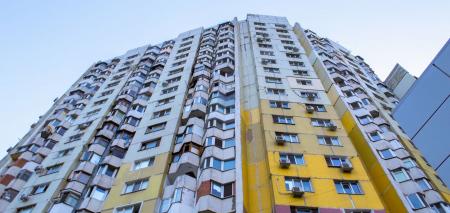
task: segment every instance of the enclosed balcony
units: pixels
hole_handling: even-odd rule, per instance
[[[66,191],[68,191],[77,192],[75,193],[81,194],[86,186],[86,185],[80,182],[76,181],[71,181],[65,186],[64,191],[68,190]]]
[[[114,181],[114,178],[104,174],[99,174],[101,175],[96,175],[93,180],[92,179],[91,185],[96,185],[106,189],[110,189],[111,188]]]
[[[199,161],[200,159],[199,155],[193,153],[188,151],[189,152],[185,152],[178,155],[174,155],[174,160],[171,165],[169,171],[168,176],[170,183],[171,181],[172,184],[176,177],[185,174],[190,174],[195,177],[196,177],[199,165]]]
[[[74,171],[80,171],[84,172],[88,174],[92,174],[94,170],[95,166],[96,165],[88,161],[82,161],[84,162],[80,162],[80,163],[76,168]]]
[[[103,205],[103,201],[101,201],[91,197],[90,197],[83,199],[79,208],[78,209],[79,211],[83,211],[84,210],[88,212],[101,212],[102,210]]]
[[[221,212],[234,212],[235,210],[235,200],[234,196],[222,199],[211,195],[207,195],[199,198],[198,199],[196,206],[199,213]]]

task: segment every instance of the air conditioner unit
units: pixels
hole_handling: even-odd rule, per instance
[[[280,145],[284,145],[286,141],[285,140],[282,136],[276,136],[275,139],[277,144]]]
[[[292,196],[295,197],[302,197],[304,193],[304,191],[299,187],[292,187]]]
[[[292,49],[293,52],[298,52],[299,50],[299,49],[295,47],[293,48]]]
[[[342,162],[341,169],[343,172],[351,172],[353,169],[352,165],[350,163],[346,162],[344,162],[343,164]]]
[[[306,109],[307,113],[311,113],[310,114],[314,112],[315,110],[313,106],[306,106]]]
[[[332,123],[328,125],[327,124],[327,128],[331,131],[336,131],[337,127],[334,123]]]
[[[46,139],[52,134],[53,130],[54,129],[50,126],[46,126],[41,132],[41,137],[45,139]]]
[[[268,62],[264,60],[260,62],[264,65],[267,65],[268,63]]]
[[[257,39],[257,43],[258,41],[260,43],[264,41],[265,40],[261,37],[257,37],[256,41]]]
[[[164,82],[163,81],[161,85],[163,86],[161,87],[167,87],[169,83],[165,81]]]
[[[28,201],[29,199],[29,195],[27,194],[23,194],[20,196],[20,200],[24,202]]]
[[[289,168],[290,164],[290,161],[287,159],[280,159],[280,167],[283,168]]]
[[[315,99],[315,95],[311,93],[308,93],[307,95],[307,99],[311,101],[314,101]]]

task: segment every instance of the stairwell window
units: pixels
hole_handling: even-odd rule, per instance
[[[336,189],[339,194],[363,194],[362,190],[358,182],[359,181],[346,181],[336,180],[334,181]]]
[[[380,155],[383,159],[390,159],[396,157],[396,156],[395,152],[390,149],[382,149],[384,150],[380,150],[378,151]]]
[[[295,125],[294,120],[292,116],[286,116],[276,115],[272,115],[273,119],[273,122],[276,123],[280,124],[284,124]]]
[[[313,192],[312,184],[310,179],[306,179],[294,177],[285,177],[285,184],[286,190],[291,191],[293,187],[297,187],[301,190],[305,192]]]
[[[154,159],[156,158],[153,157],[149,158],[138,160],[134,162],[133,171],[134,171],[145,168],[149,167],[153,165],[154,161]]]
[[[140,151],[154,148],[158,147],[160,143],[160,139],[158,138],[159,139],[155,139],[145,142],[144,142],[141,144]]]

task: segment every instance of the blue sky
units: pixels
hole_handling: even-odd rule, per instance
[[[298,21],[304,28],[309,28],[342,44],[354,53],[363,57],[383,80],[398,61],[413,74],[418,77],[450,36],[450,1],[419,1],[415,0],[383,1],[345,1],[270,1],[266,0],[252,1],[162,1],[158,2],[146,1],[28,1],[0,1],[0,72],[2,76],[0,80],[0,114],[1,118],[0,131],[3,137],[0,143],[0,156],[4,155],[6,149],[16,143],[28,130],[30,125],[51,106],[53,99],[61,95],[93,62],[122,54],[129,49],[150,43],[156,43],[175,37],[178,33],[202,26],[208,26],[234,18],[245,19],[246,13],[286,16],[292,24]]]

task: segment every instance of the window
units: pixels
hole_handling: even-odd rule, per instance
[[[416,182],[420,187],[423,191],[424,189],[424,191],[433,189],[431,185],[427,179],[425,178],[420,178],[422,179],[417,179]]]
[[[299,154],[292,154],[284,153],[280,153],[280,160],[285,160],[289,162],[291,164],[300,165],[304,165],[304,160],[303,155]]]
[[[329,126],[333,124],[331,121],[332,120],[326,119],[320,119],[312,118],[311,121],[311,125],[315,127],[325,127]]]
[[[388,159],[396,157],[395,152],[394,152],[390,149],[383,149],[385,150],[380,150],[378,151],[380,155],[383,159]]]
[[[269,103],[270,103],[270,107],[273,108],[280,108],[287,109],[291,108],[289,106],[289,102],[283,101],[278,101],[270,100]]]
[[[179,68],[171,71],[169,71],[168,77],[169,76],[179,73],[183,72],[183,68]]]
[[[167,104],[173,102],[173,100],[176,98],[173,96],[171,97],[159,100],[158,101],[156,106],[159,106]]]
[[[148,186],[148,179],[142,179],[135,181],[126,183],[125,186],[123,194],[131,193],[134,192],[146,189]]]
[[[306,104],[306,107],[309,107],[314,109],[314,111],[319,112],[326,112],[326,109],[324,105],[316,104]]]
[[[94,106],[97,106],[102,104],[106,102],[107,100],[108,99],[104,99],[94,102]]]
[[[69,141],[67,142],[72,142],[80,140],[81,138],[84,134],[85,133],[80,133],[69,137]]]
[[[97,173],[99,175],[106,175],[110,177],[115,177],[118,170],[117,168],[112,166],[113,165],[106,164],[104,164],[100,166]]]
[[[299,139],[298,135],[293,133],[287,133],[277,132],[275,133],[276,137],[282,137],[285,142],[294,143],[298,143],[300,142]]]
[[[150,141],[144,142],[143,142],[140,148],[140,151],[149,149],[154,148],[159,146],[160,140],[161,139],[155,139]]]
[[[284,44],[294,44],[294,42],[289,40],[281,40],[281,43]]]
[[[63,203],[64,203],[70,206],[75,207],[79,200],[79,197],[69,192],[67,192],[62,195],[62,199]]]
[[[341,194],[363,194],[363,193],[359,184],[357,181],[337,181],[336,179],[335,184],[335,186],[338,193]]]
[[[139,203],[135,204],[129,205],[122,207],[120,207],[116,209],[115,213],[139,213],[140,211],[141,204]]]
[[[263,67],[263,68],[265,72],[274,73],[279,73],[280,72],[279,68],[265,67]]]
[[[370,105],[371,104],[371,100],[367,98],[364,98],[360,100],[362,101],[364,105]]]
[[[268,94],[281,95],[286,95],[285,90],[283,89],[267,88],[267,92]]]
[[[212,168],[213,168],[220,171],[225,171],[236,168],[235,167],[235,159],[222,160],[212,157],[208,157],[210,158],[206,158],[203,162],[203,169]]]
[[[348,161],[347,157],[339,156],[325,156],[325,159],[327,163],[328,167],[342,167],[342,164],[347,163],[348,163]]]
[[[17,209],[17,213],[32,213],[35,205],[31,205],[31,206],[22,207]]]
[[[49,183],[46,183],[42,184],[34,186],[31,192],[31,196],[32,195],[43,193],[46,191],[49,185]]]
[[[118,81],[108,84],[106,88],[110,88],[116,86],[121,82],[119,81]]]
[[[140,169],[149,167],[153,165],[154,161],[154,157],[150,158],[149,158],[135,161],[134,165],[133,170],[138,170]]]
[[[312,81],[310,80],[303,80],[297,79],[297,83],[301,85],[307,86],[311,86],[312,85]]]
[[[282,82],[281,78],[271,77],[265,77],[265,79],[266,83],[270,83],[281,84]]]
[[[181,80],[181,76],[177,77],[166,80],[167,83],[169,84],[177,82]]]
[[[415,161],[411,158],[406,158],[402,160],[403,162],[403,166],[404,164],[405,168],[409,168],[407,169],[414,167],[416,167],[416,165]]]
[[[301,190],[305,192],[311,192],[313,191],[312,186],[310,179],[305,179],[290,177],[285,177],[285,184],[286,190],[291,191],[293,187],[297,187]]]
[[[392,170],[391,173],[394,178],[397,182],[402,182],[410,179],[409,175],[408,174],[405,169],[401,168],[397,168],[399,169]]]
[[[136,104],[132,106],[132,110],[136,111],[141,112],[141,113],[145,111],[146,107],[138,104]]]
[[[58,173],[61,168],[63,164],[58,164],[56,165],[50,166],[46,168],[47,173],[46,171],[47,176],[49,174]]]
[[[157,124],[147,127],[145,134],[146,134],[162,130],[165,128],[166,124],[166,122],[161,123]]]
[[[59,151],[56,157],[54,158],[57,158],[69,155],[73,150],[73,148],[69,148],[67,149],[66,149]]]
[[[314,92],[300,92],[300,96],[303,98],[310,98],[314,99],[319,98],[318,93]]]
[[[285,124],[294,125],[295,124],[292,116],[286,116],[276,115],[272,115],[273,119],[274,124],[275,123],[281,124]]]
[[[339,137],[331,136],[317,136],[317,137],[319,144],[324,145],[341,146],[341,144],[338,138]]]
[[[102,188],[97,186],[94,186],[93,188],[92,186],[89,197],[91,197],[101,201],[104,201],[108,193],[108,190]]]
[[[261,26],[265,26],[265,23],[258,22],[254,22],[254,25]]]
[[[411,205],[413,209],[418,209],[425,208],[427,205],[423,197],[424,197],[423,195],[418,193],[414,193],[414,194],[407,195],[407,199],[410,204]]]
[[[96,153],[95,153],[91,151],[87,152],[84,152],[81,158],[81,160],[86,161],[88,161],[92,163],[97,164],[100,162],[101,158],[101,156]]]
[[[221,198],[225,198],[233,196],[234,187],[234,183],[233,182],[231,183],[223,184],[223,185],[217,182],[212,181],[211,188],[211,195]]]
[[[161,95],[167,94],[175,91],[178,89],[178,86],[173,86],[175,87],[172,87],[165,89],[161,91]]]
[[[304,63],[303,62],[295,61],[289,61],[289,65],[291,66],[295,66],[304,67]]]
[[[152,119],[154,119],[162,117],[170,114],[171,109],[169,108],[167,109],[166,109],[159,111],[153,113],[153,115]]]
[[[364,116],[358,117],[359,122],[363,125],[369,124],[369,123],[373,121],[372,117],[368,115],[366,115]]]
[[[85,117],[93,116],[93,115],[97,114],[100,110],[101,109],[97,109],[92,111],[91,111],[87,113]]]
[[[382,139],[382,135],[379,133],[381,132],[376,131],[368,133],[369,134],[369,138],[373,141],[378,141]]]
[[[447,203],[441,202],[433,204],[431,204],[430,207],[431,208],[435,211],[433,212],[440,213],[445,213],[450,212],[450,207]]]
[[[309,75],[308,71],[302,70],[293,70],[293,74],[295,75],[302,76],[309,76]]]
[[[172,67],[174,67],[182,65],[186,63],[186,60],[182,60],[184,61],[180,61],[172,64]]]
[[[261,48],[272,48],[272,45],[268,44],[257,43],[259,44],[257,45]]]
[[[275,59],[271,59],[263,58],[262,60],[261,58],[261,63],[264,64],[276,64],[276,60]]]
[[[272,51],[260,51],[261,56],[262,55],[269,56],[274,56],[274,52]]]

